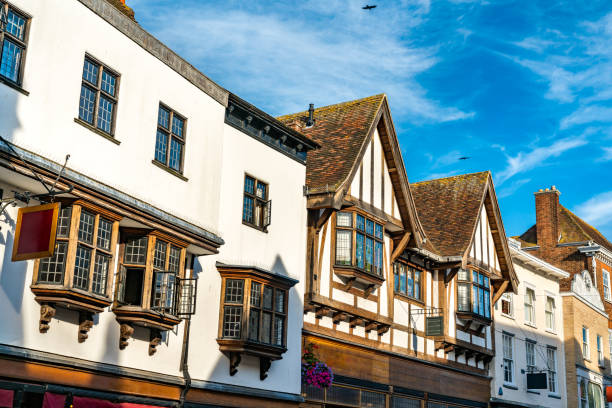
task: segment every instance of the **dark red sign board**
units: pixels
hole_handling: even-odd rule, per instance
[[[59,202],[37,206],[20,208],[18,212],[17,222],[12,257],[12,261],[18,261],[30,259],[43,258],[52,256],[54,251],[57,223],[60,206]]]
[[[606,386],[605,389],[606,397],[606,401],[608,402],[612,402],[612,386]]]

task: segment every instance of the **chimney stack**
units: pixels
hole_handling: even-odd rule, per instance
[[[550,248],[557,245],[559,238],[559,199],[560,193],[554,185],[551,188],[541,189],[535,193],[536,211],[537,244],[543,248]]]
[[[314,124],[314,104],[310,102],[308,111],[309,115],[308,119],[306,123],[306,127],[312,127]]]

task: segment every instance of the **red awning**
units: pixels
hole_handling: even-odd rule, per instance
[[[60,394],[56,394],[48,392],[46,392],[44,396],[43,404],[43,408],[63,408],[65,404],[66,396],[67,395]]]

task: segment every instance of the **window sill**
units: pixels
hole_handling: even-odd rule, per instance
[[[124,305],[116,305],[112,309],[118,322],[122,323],[161,330],[172,330],[181,320],[180,318],[169,314],[164,314],[140,307],[142,306]]]
[[[562,399],[560,394],[555,393],[550,393],[549,392],[548,397],[556,399]]]
[[[94,313],[98,313],[103,312],[105,308],[111,304],[111,299],[106,297],[81,290],[52,284],[33,284],[31,289],[35,296],[35,300],[41,304],[48,303],[52,303],[73,310],[77,310]]]
[[[514,390],[518,390],[518,387],[516,385],[508,383],[503,383],[503,387],[509,389]]]
[[[174,170],[157,161],[158,160],[153,159],[152,162],[154,165],[167,172],[175,176],[184,181],[188,181],[188,178],[181,174],[181,173]]]
[[[355,266],[347,265],[343,265],[333,264],[333,270],[335,274],[349,281],[357,281],[371,288],[372,289],[380,287],[384,283],[385,279],[381,276],[368,272],[359,268]]]
[[[557,332],[555,330],[549,329],[548,328],[544,330],[547,331],[545,332],[555,335],[557,335]]]
[[[78,118],[74,118],[74,122],[101,136],[106,139],[118,145],[121,143],[120,141],[114,138],[114,137],[107,133],[102,131],[94,126],[83,120]]]
[[[247,354],[259,358],[260,362],[260,381],[265,380],[272,361],[282,359],[282,354],[287,351],[287,347],[248,341],[240,339],[217,339],[220,351],[229,357],[230,363],[229,372],[231,377],[236,374],[242,358],[242,354]]]
[[[527,389],[526,393],[527,391],[527,393],[540,395],[540,392],[539,391],[535,391],[533,390]]]
[[[501,317],[502,316],[509,319],[515,320],[515,317],[512,315],[501,313]]]
[[[267,227],[260,227],[253,224],[245,221],[243,219],[242,224],[249,227],[250,227],[259,231],[267,234],[268,232]]]
[[[407,295],[400,292],[394,292],[395,296],[403,300],[408,301],[415,302],[419,304],[424,305],[424,301],[420,299],[413,297]]]
[[[537,329],[537,327],[534,323],[528,322],[524,322],[524,325],[528,326],[532,328]]]
[[[21,93],[26,96],[29,96],[30,93],[24,89],[18,84],[11,81],[3,77],[0,77],[0,83],[1,83]]]

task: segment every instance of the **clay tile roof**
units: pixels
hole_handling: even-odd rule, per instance
[[[135,21],[135,15],[133,9],[126,5],[124,0],[106,0],[125,15],[131,19]]]
[[[427,181],[411,184],[411,189],[415,202],[418,215],[430,243],[435,249],[437,254],[443,256],[463,256],[468,249],[479,214],[481,204],[490,173],[487,171]]]
[[[314,112],[315,125],[309,128],[301,127],[299,131],[319,144],[321,148],[308,153],[306,182],[310,192],[335,191],[349,176],[365,140],[369,134],[379,110],[385,98],[384,93],[357,100],[318,108]],[[278,117],[277,119],[289,127],[297,123],[303,125],[308,117],[308,111]]]

